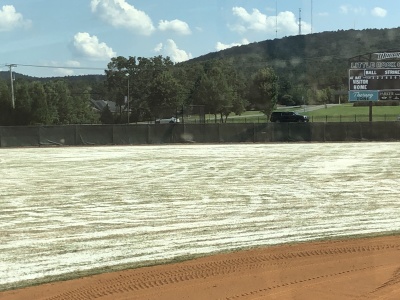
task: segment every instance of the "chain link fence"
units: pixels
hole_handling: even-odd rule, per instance
[[[76,125],[54,126],[0,127],[0,147],[25,147],[48,146],[77,146],[100,145],[135,145],[181,143],[258,143],[281,142],[334,142],[357,141],[400,141],[400,122],[351,122],[279,123],[251,123],[195,124],[177,123],[173,124],[103,125]]]

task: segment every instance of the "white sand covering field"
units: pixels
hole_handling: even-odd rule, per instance
[[[400,143],[333,143],[309,144],[183,145],[107,147],[0,149],[0,290],[39,281],[45,277],[118,265],[136,266],[242,248],[332,237],[391,232],[400,230],[400,187]]]

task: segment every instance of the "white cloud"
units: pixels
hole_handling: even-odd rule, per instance
[[[341,5],[340,7],[340,11],[345,14],[349,13],[349,6],[345,5]]]
[[[176,44],[172,39],[168,39],[165,45],[164,46],[161,42],[156,46],[154,50],[157,52],[161,52],[164,56],[169,56],[173,62],[177,62],[175,63],[186,61],[192,58],[192,54],[178,48]]]
[[[111,58],[116,56],[116,54],[111,48],[107,46],[104,42],[100,43],[97,36],[90,36],[90,34],[85,32],[78,32],[74,37],[73,45],[78,54],[93,60],[108,60]]]
[[[387,10],[384,9],[379,7],[376,7],[372,9],[371,14],[374,16],[378,17],[382,17],[382,18],[386,16],[387,14]]]
[[[149,35],[153,33],[155,29],[152,22],[151,18],[144,12],[137,9],[132,5],[131,5],[124,0],[91,0],[91,6],[92,12],[97,14],[102,20],[110,24],[115,27],[120,28],[126,28],[134,31],[139,34],[145,35]]]
[[[345,14],[354,13],[352,14],[362,15],[366,14],[366,9],[362,7],[356,7],[349,5],[341,5],[340,8],[341,13]]]
[[[191,31],[188,24],[187,23],[176,19],[171,21],[161,20],[159,23],[159,27],[158,25],[159,30],[164,31],[173,31],[179,34],[184,35],[190,35],[191,33]]]
[[[81,66],[80,62],[72,60],[70,60],[66,62],[66,65],[70,67],[79,67]]]
[[[54,70],[54,72],[55,74],[63,77],[66,76],[73,76],[75,74],[74,71],[75,70],[63,68],[58,68]]]
[[[217,51],[220,51],[229,48],[237,46],[245,45],[249,44],[249,41],[246,39],[244,39],[240,42],[242,43],[234,43],[228,44],[224,44],[220,42],[217,43],[215,48],[216,48]]]
[[[234,24],[229,26],[231,30],[240,34],[251,31],[255,32],[272,33],[278,31],[282,35],[290,35],[297,34],[299,26],[297,18],[294,13],[287,11],[281,12],[276,16],[268,16],[262,13],[257,9],[255,9],[250,13],[245,9],[241,7],[235,7],[232,9],[233,15],[238,18],[238,22]],[[311,33],[311,25],[303,21],[302,22],[302,31],[305,33]]]
[[[239,17],[239,23],[237,23],[232,27],[233,31],[236,31],[240,33],[243,33],[247,31],[262,31],[267,28],[275,24],[275,18],[269,18],[265,15],[261,13],[258,9],[253,9],[253,13],[248,13],[246,9],[241,7],[233,7],[232,11],[234,16]]]
[[[163,44],[161,43],[159,43],[159,45],[158,43],[154,49],[154,51],[158,53],[159,52],[161,52],[163,48]]]
[[[52,61],[48,63],[45,64],[52,67],[54,67],[53,72],[56,76],[70,76],[75,75],[75,72],[73,68],[76,68],[81,66],[80,62],[72,60],[69,60],[69,61],[62,63],[63,62]],[[71,67],[71,69],[67,68],[70,67]]]
[[[66,67],[56,69],[56,71],[59,75],[64,76],[70,76],[75,75],[75,71],[76,70],[72,69],[65,68],[68,67],[74,68],[78,68],[81,66],[80,62],[72,60],[70,60],[65,63],[65,65]]]
[[[4,5],[0,10],[0,32],[9,31],[20,27],[27,28],[31,26],[31,21],[29,20],[25,20],[22,14],[17,12],[14,6],[10,5]]]

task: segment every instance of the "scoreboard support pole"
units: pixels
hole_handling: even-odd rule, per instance
[[[372,114],[373,102],[371,101],[369,101],[369,122],[372,122]]]

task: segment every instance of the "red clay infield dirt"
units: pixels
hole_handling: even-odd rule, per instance
[[[211,300],[215,299],[234,300],[263,299],[336,299],[400,299],[400,235],[380,237],[305,243],[270,247],[210,256],[180,263],[129,270],[86,277],[74,280],[52,283],[16,290],[0,292],[0,300],[30,299],[37,300],[59,300],[64,299],[81,300],[98,299],[107,300],[156,299],[175,300],[186,299]]]

